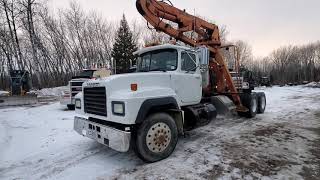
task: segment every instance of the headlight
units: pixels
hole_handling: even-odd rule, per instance
[[[250,87],[249,88],[249,83],[247,82],[243,82],[242,87],[244,89],[249,89]]]
[[[80,99],[76,99],[75,102],[75,106],[77,109],[81,109],[81,100]]]
[[[124,102],[112,102],[112,110],[114,115],[118,115],[123,116],[125,115],[125,106]]]

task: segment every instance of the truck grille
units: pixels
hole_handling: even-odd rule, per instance
[[[243,78],[241,77],[234,77],[232,78],[234,83],[234,84],[237,89],[242,89],[243,82]]]
[[[80,81],[76,80],[78,81],[71,81],[70,84],[71,97],[73,97],[77,95],[78,93],[82,91],[82,84],[86,81]]]
[[[71,82],[71,86],[82,86],[82,85],[84,81],[79,81],[75,82]]]
[[[107,116],[106,95],[106,91],[105,87],[93,87],[91,88],[84,88],[84,111],[87,113],[103,116]]]

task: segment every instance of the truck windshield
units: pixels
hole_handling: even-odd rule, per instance
[[[86,70],[82,71],[79,75],[79,76],[84,77],[91,77],[89,78],[93,77],[93,75],[95,71],[96,70]]]
[[[162,49],[162,50],[158,50],[149,52],[142,54],[139,56],[138,61],[137,72],[141,72],[160,71],[173,71],[177,69],[178,54],[176,49]]]

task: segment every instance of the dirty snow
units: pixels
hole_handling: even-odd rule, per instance
[[[311,87],[316,88],[320,88],[320,82],[312,82],[307,84],[306,83],[305,87]]]
[[[8,95],[10,93],[6,91],[1,91],[0,89],[0,96],[3,95]]]
[[[39,90],[34,90],[29,93],[36,94],[40,97],[52,96],[59,97],[61,95],[63,91],[68,90],[68,86],[63,86],[59,87],[51,88],[46,88]]]
[[[253,119],[248,119],[236,117],[219,117],[209,125],[187,133],[185,137],[180,137],[176,150],[169,158],[160,162],[151,164],[145,164],[135,156],[133,152],[125,153],[119,153],[81,136],[72,130],[74,112],[63,110],[58,103],[37,107],[28,107],[0,109],[0,179],[96,179],[100,180],[117,179],[246,179],[316,179],[320,177],[320,89],[300,86],[296,87],[276,87],[259,89],[267,94],[268,106],[265,114],[259,115]]]

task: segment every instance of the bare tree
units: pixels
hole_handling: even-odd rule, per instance
[[[239,40],[234,43],[237,46],[240,60],[240,64],[243,66],[245,66],[249,68],[251,67],[253,62],[252,62],[253,60],[252,49],[250,45],[247,42]]]
[[[20,11],[18,11],[16,7],[16,2],[18,1],[13,0],[9,1],[7,0],[1,0],[1,7],[0,9],[3,10],[4,16],[5,14],[6,23],[3,27],[3,31],[9,31],[10,39],[6,39],[6,42],[7,50],[9,50],[15,59],[15,61],[19,69],[23,69],[24,67],[22,57],[23,59],[22,54],[20,46],[19,39],[17,34],[18,28],[17,21],[18,17],[19,19]],[[8,60],[9,68],[12,69],[14,65],[13,59],[11,58],[10,58],[6,60]],[[2,37],[4,38],[3,35],[2,33]]]
[[[118,24],[106,21],[99,15],[93,12],[86,13],[77,2],[72,2],[68,8],[59,10],[57,14],[53,15],[44,0],[0,0],[0,88],[4,89],[8,87],[9,71],[13,69],[26,69],[31,73],[34,86],[38,88],[65,85],[69,79],[83,68],[108,67],[111,65],[111,52],[115,34]],[[247,42],[241,41],[237,41],[233,44],[239,45],[241,64],[254,72],[259,76],[272,76],[275,81],[280,84],[291,82],[314,81],[320,81],[320,42],[313,43],[301,46],[287,46],[276,49],[267,57],[253,58],[251,46]],[[167,43],[171,40],[168,35],[148,29],[145,21],[135,20],[129,23],[133,33],[133,37],[139,48],[151,43]],[[223,43],[227,42],[228,31],[226,26],[220,26],[220,36]],[[190,32],[188,35],[196,39],[195,33]]]

